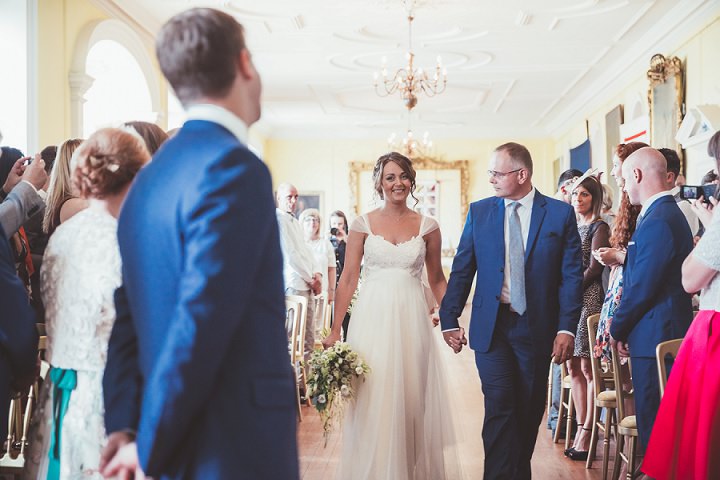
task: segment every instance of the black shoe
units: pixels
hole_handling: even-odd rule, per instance
[[[587,451],[578,451],[573,448],[568,454],[567,456],[572,460],[577,461],[583,461],[587,460],[589,452]]]
[[[567,457],[569,457],[572,452],[576,452],[575,451],[574,447],[570,447],[570,448],[564,450],[564,455]]]

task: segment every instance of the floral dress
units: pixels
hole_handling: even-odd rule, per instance
[[[593,349],[595,357],[608,362],[611,362],[610,333],[610,329],[615,312],[620,303],[623,287],[623,266],[620,265],[613,268],[610,275],[608,288],[601,311],[595,345]]]

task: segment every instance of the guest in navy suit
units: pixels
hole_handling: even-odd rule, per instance
[[[150,164],[139,173],[119,216],[118,237],[123,263],[123,286],[116,292],[117,318],[110,341],[104,384],[107,431],[111,433],[104,455],[103,475],[132,474],[139,462],[142,471],[156,479],[298,479],[294,382],[287,348],[281,254],[269,169],[247,148],[247,126],[259,119],[261,83],[243,39],[243,29],[232,16],[213,9],[193,9],[170,18],[157,37],[157,54],[162,71],[187,110],[188,120],[177,134],[163,145]]]
[[[497,148],[492,156],[488,173],[497,195],[471,204],[440,311],[440,316],[445,340],[457,353],[466,340],[458,322],[477,272],[469,331],[470,347],[474,350],[485,399],[485,417],[483,431],[486,479],[531,479],[530,461],[544,410],[548,363],[552,356],[556,364],[570,359],[573,353],[575,333],[582,306],[583,278],[581,246],[574,210],[569,204],[544,196],[532,186],[532,159],[525,146],[509,142]]]
[[[28,296],[24,286],[17,274],[13,254],[4,232],[0,225],[0,302],[1,308],[0,315],[0,411],[3,419],[8,417],[10,399],[13,391],[25,391],[34,380],[36,375],[38,338],[35,323],[35,313],[30,305]],[[7,422],[3,420],[0,424],[0,439],[7,437]]]
[[[624,269],[623,293],[610,329],[612,340],[621,355],[631,356],[636,416],[640,443],[644,449],[647,445],[660,401],[656,358],[656,345],[664,341],[684,337],[692,319],[691,299],[682,286],[682,263],[693,249],[693,240],[689,225],[667,186],[667,170],[666,161],[661,152],[646,146],[630,155],[622,165],[624,188],[632,204],[642,206],[636,229],[628,246]]]

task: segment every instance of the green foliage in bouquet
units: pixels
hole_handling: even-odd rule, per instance
[[[364,380],[366,374],[370,372],[369,366],[353,351],[348,343],[342,342],[336,342],[334,346],[324,350],[316,350],[312,353],[309,363],[310,370],[307,383],[308,393],[323,423],[324,434],[326,443],[328,434],[331,430],[333,425],[341,416],[345,403],[353,398],[354,394],[353,384],[360,379]]]

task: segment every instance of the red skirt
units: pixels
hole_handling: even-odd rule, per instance
[[[656,479],[698,480],[720,478],[720,313],[703,309],[695,318],[683,341],[673,367],[654,425],[642,468],[643,472]]]

